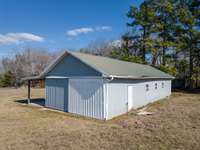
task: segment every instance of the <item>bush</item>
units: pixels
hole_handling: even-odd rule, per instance
[[[1,87],[5,87],[14,86],[14,76],[11,71],[9,71],[5,72],[2,76],[1,74],[0,81],[0,85]]]

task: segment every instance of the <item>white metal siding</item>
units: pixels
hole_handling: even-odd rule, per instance
[[[107,96],[106,100],[107,106],[107,115],[106,119],[110,119],[114,117],[122,114],[126,112],[127,112],[128,108],[127,101],[128,100],[127,93],[127,86],[123,86],[126,84],[122,83],[107,83]]]
[[[45,106],[51,108],[63,111],[67,111],[67,96],[68,88],[67,90],[68,84],[68,79],[46,79],[46,83],[45,81],[46,87],[46,97]]]
[[[156,80],[152,81],[138,80],[133,81],[133,80],[129,82],[111,82],[106,84],[107,90],[106,98],[105,100],[108,105],[107,108],[107,114],[106,119],[110,119],[114,117],[127,112],[128,110],[128,87],[131,86],[133,91],[130,93],[134,94],[131,96],[133,99],[132,104],[133,108],[137,108],[145,105],[149,103],[166,97],[170,95],[171,93],[171,80]],[[149,84],[149,91],[146,91],[146,84]],[[157,83],[157,89],[155,89],[155,83]],[[164,88],[162,88],[162,83],[164,83]]]
[[[149,103],[163,98],[170,95],[171,93],[171,81],[149,81],[147,82],[134,84],[133,87],[133,108],[137,108],[145,105]],[[149,86],[149,91],[146,91],[146,87],[147,83]],[[164,87],[162,89],[162,83],[164,83]],[[155,84],[157,84],[157,89],[155,89]]]
[[[68,106],[69,112],[74,113],[85,116],[100,119],[104,119],[104,102],[103,83],[103,79],[94,78],[92,79],[82,78],[84,79],[78,78],[70,78],[69,81],[69,97]]]

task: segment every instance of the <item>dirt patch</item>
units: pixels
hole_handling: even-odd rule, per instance
[[[196,93],[191,93],[175,92],[170,98],[150,104],[149,103],[147,111],[156,112],[151,115],[144,115],[138,116],[134,110],[127,114],[106,122],[83,118],[65,113],[61,113],[45,110],[35,107],[27,107],[15,102],[16,100],[25,99],[27,90],[28,89],[23,88],[19,89],[0,89],[0,150],[9,149],[16,150],[20,149],[39,150],[48,149],[52,150],[69,149],[77,150],[82,149],[100,149],[118,150],[139,149],[167,149],[177,149],[196,150],[200,149],[200,94]],[[44,97],[44,89],[34,89],[32,92],[32,98]]]

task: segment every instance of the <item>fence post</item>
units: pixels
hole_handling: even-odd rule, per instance
[[[32,81],[28,80],[28,96],[27,103],[30,104],[30,89],[31,87],[30,88],[31,84],[30,86],[31,82]]]

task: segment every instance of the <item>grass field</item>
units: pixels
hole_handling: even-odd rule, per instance
[[[72,150],[85,150],[89,149],[94,150],[105,149],[112,150],[151,149],[155,150],[160,149],[166,150],[171,149],[200,150],[200,94],[196,94],[176,92],[168,99],[166,100],[159,101],[148,106],[149,111],[155,112],[155,114],[147,116],[138,116],[135,111],[106,122],[83,118],[70,115],[66,113],[62,113],[46,110],[42,108],[23,105],[14,101],[26,98],[26,94],[27,90],[24,87],[19,89],[0,89],[0,149],[21,150],[38,150],[51,149],[58,150],[63,149]],[[43,97],[44,90],[40,89],[34,89],[32,92],[32,97]]]

